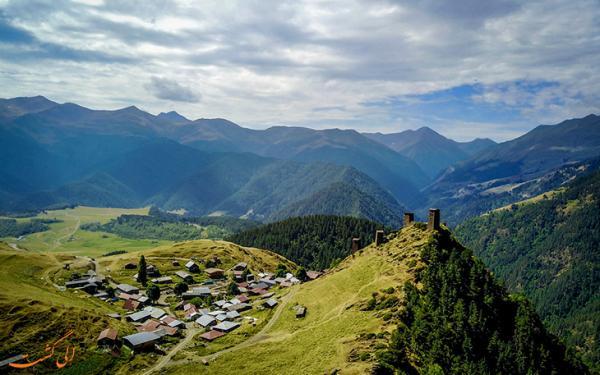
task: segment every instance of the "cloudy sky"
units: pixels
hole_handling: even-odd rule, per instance
[[[600,4],[598,0],[491,1],[469,0],[268,1],[122,1],[0,0],[0,84],[2,97],[44,95],[58,102],[73,102],[93,108],[112,109],[133,105],[153,113],[175,110],[190,118],[224,117],[247,127],[264,128],[274,125],[300,125],[315,128],[352,128],[362,131],[394,132],[427,125],[457,140],[485,137],[503,140],[519,135],[541,123],[550,124],[600,111]]]

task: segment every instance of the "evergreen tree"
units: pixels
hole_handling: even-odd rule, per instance
[[[183,282],[180,282],[175,285],[174,290],[175,294],[180,295],[188,291],[189,288],[187,283]]]
[[[296,274],[296,278],[297,278],[301,281],[305,282],[308,278],[306,270],[304,267],[300,267],[297,271]]]
[[[146,291],[147,295],[147,296],[153,303],[157,301],[160,297],[161,294],[160,289],[157,285],[152,284],[148,286]]]
[[[140,260],[138,266],[138,282],[139,282],[144,286],[146,286],[147,282],[147,267],[144,255],[141,255]]]
[[[380,229],[386,229],[380,224],[368,220],[351,217],[345,217],[325,215],[313,215],[315,216],[296,217],[254,228],[226,238],[232,242],[247,246],[268,249],[280,254],[309,269],[321,270],[330,267],[333,261],[350,255],[352,237],[360,237],[366,245],[374,240],[375,230]]]
[[[240,293],[239,288],[237,284],[233,281],[229,283],[227,290],[229,295],[233,296],[241,294]]]
[[[275,273],[275,277],[285,277],[285,276],[288,271],[286,266],[284,265],[286,264],[279,263],[277,266]]]

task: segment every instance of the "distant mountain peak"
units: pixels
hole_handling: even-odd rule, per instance
[[[122,112],[144,112],[136,106],[135,105],[131,105],[117,110],[117,111]]]
[[[168,112],[162,112],[157,115],[157,118],[172,121],[181,122],[186,121],[184,122],[191,121],[188,119],[175,111],[170,111]]]
[[[434,134],[442,136],[440,134],[434,130],[427,126],[424,126],[419,128],[414,132],[416,132],[430,134]]]

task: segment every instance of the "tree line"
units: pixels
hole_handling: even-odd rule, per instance
[[[265,225],[227,237],[227,240],[241,245],[267,249],[275,252],[309,269],[321,270],[329,267],[351,254],[351,242],[353,237],[359,237],[363,246],[373,242],[376,229],[384,229],[383,225],[364,219],[352,217],[321,215],[297,217]]]

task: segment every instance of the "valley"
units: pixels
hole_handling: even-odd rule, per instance
[[[458,143],[428,128],[388,134],[278,127],[255,131],[223,119],[190,120],[177,116],[155,116],[134,107],[105,111],[33,98],[21,98],[0,102],[0,161],[0,248],[4,269],[0,302],[7,341],[0,349],[5,368],[42,356],[38,342],[63,342],[79,351],[64,370],[73,373],[158,374],[216,373],[307,373],[375,374],[412,373],[530,373],[597,373],[598,349],[594,334],[598,321],[595,237],[586,233],[595,230],[596,181],[600,165],[596,114],[537,128],[515,140],[499,143],[484,139]],[[52,361],[40,362],[35,371],[51,374],[56,369]],[[27,157],[16,160],[9,155],[27,150]],[[581,135],[588,137],[582,145],[574,147]],[[458,243],[451,230],[474,252]]]
[[[33,219],[52,220],[58,221],[49,225],[49,230],[33,233],[19,237],[10,237],[0,238],[0,240],[12,244],[20,249],[36,252],[56,252],[96,257],[115,250],[134,251],[155,247],[169,242],[162,240],[147,240],[143,239],[133,240],[113,235],[109,233],[91,232],[82,230],[80,225],[98,222],[105,223],[124,214],[131,214],[144,215],[148,213],[149,208],[132,209],[102,208],[80,206],[59,210],[49,210],[31,218],[17,218],[21,222],[26,222]]]

